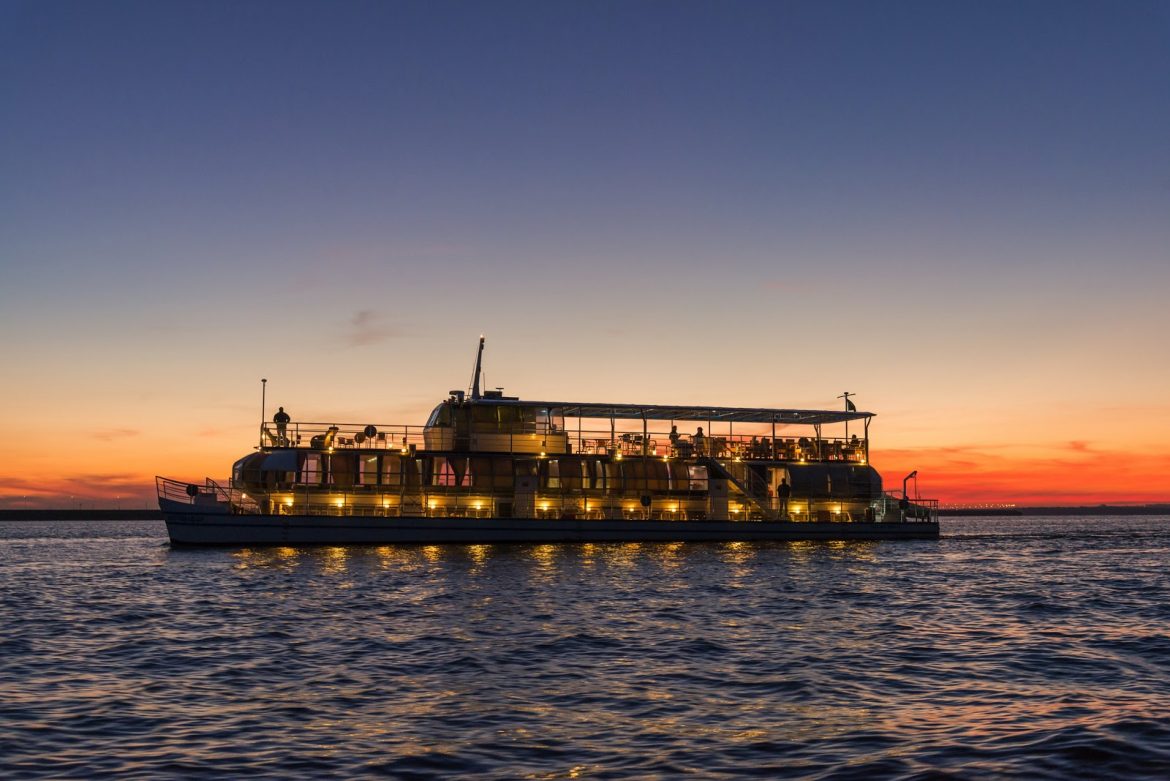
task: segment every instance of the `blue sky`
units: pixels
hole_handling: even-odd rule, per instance
[[[1136,409],[1170,379],[1164,346],[1170,243],[1170,6],[1160,2],[240,2],[4,2],[0,11],[0,356],[23,380],[4,392],[12,416],[43,416],[78,402],[114,429],[155,430],[168,405],[221,395],[225,406],[260,374],[274,375],[299,407],[354,409],[376,405],[395,420],[462,382],[476,335],[488,332],[499,383],[533,395],[779,405],[828,403],[844,388],[869,394],[875,407],[947,420],[981,402],[1025,416],[1027,403],[1047,396],[1082,417],[1110,405]],[[121,403],[140,387],[189,375],[192,354],[201,355],[200,387],[175,386],[130,410]],[[924,368],[933,381],[907,386],[899,364]],[[1155,407],[1156,428],[1170,436],[1165,409]],[[970,438],[971,431],[943,429],[937,437]],[[1029,434],[1031,444],[1065,435]]]

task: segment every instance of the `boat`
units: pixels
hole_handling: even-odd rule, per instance
[[[498,389],[481,391],[484,340],[481,336],[470,389],[449,391],[422,426],[290,421],[282,410],[271,424],[262,411],[259,444],[233,464],[230,479],[191,482],[156,476],[159,503],[172,545],[242,545],[628,542],[935,539],[939,536],[938,501],[908,497],[905,479],[900,494],[884,491],[881,476],[870,463],[870,425],[875,413],[859,411],[846,393],[844,410],[830,410],[521,400]]]

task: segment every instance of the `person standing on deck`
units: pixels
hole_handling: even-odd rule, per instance
[[[791,486],[787,483],[786,478],[782,479],[776,490],[779,515],[779,520],[785,520],[787,516],[788,501],[791,494]]]
[[[696,433],[693,437],[693,442],[696,455],[705,455],[705,437],[702,426],[699,426]]]
[[[291,420],[290,416],[285,412],[282,405],[274,416],[273,420],[276,425],[278,441],[281,446],[287,445],[287,425]]]

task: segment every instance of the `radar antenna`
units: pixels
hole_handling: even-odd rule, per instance
[[[473,382],[471,392],[471,399],[476,400],[481,398],[480,387],[482,357],[485,341],[485,337],[481,334],[479,341],[478,351],[473,376]]]

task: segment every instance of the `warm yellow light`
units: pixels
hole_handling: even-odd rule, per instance
[[[547,502],[543,502],[540,504],[540,508],[543,512],[544,511],[548,510],[550,508],[550,504]]]
[[[335,502],[336,505],[340,507],[344,505],[344,499],[338,498]]]
[[[473,503],[473,509],[478,510],[482,509],[482,502],[478,501],[477,501]]]
[[[433,500],[429,500],[431,501],[428,501],[428,507],[429,509],[433,509],[435,508],[437,503]]]
[[[620,460],[622,459],[622,455],[620,452],[615,455],[615,460],[621,461]]]
[[[542,458],[546,457],[546,455],[545,451],[541,451],[539,455]]]
[[[293,505],[293,500],[290,498],[286,498],[284,501],[284,505],[290,507]]]

